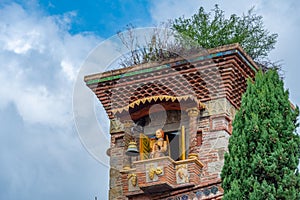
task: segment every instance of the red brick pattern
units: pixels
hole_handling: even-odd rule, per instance
[[[86,78],[86,82],[98,76],[106,77],[112,74],[116,75],[121,74],[125,75],[121,79],[110,80],[98,83],[89,84],[89,86],[97,96],[103,105],[110,118],[114,117],[112,110],[124,107],[137,100],[151,96],[162,95],[179,96],[192,95],[197,97],[202,103],[212,99],[218,98],[226,96],[237,109],[240,105],[241,96],[245,90],[247,77],[253,77],[255,72],[251,68],[247,66],[247,61],[241,58],[241,50],[237,45],[229,48],[224,47],[223,51],[233,49],[239,49],[235,53],[207,60],[196,61],[193,63],[170,62],[170,67],[152,72],[138,74],[130,76],[125,76],[130,72],[141,69],[141,65],[137,68],[128,68],[98,75],[91,76]]]

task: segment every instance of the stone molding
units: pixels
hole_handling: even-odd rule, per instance
[[[205,103],[206,107],[201,116],[206,117],[204,116],[220,115],[225,114],[232,119],[233,119],[237,110],[230,102],[230,101],[225,98],[220,98],[218,99],[212,100]]]

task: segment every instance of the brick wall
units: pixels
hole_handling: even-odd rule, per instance
[[[151,181],[147,180],[147,172],[149,165],[139,161],[133,162],[132,169],[123,171],[124,166],[125,146],[123,138],[125,130],[121,129],[119,131],[115,130],[111,134],[110,163],[111,167],[110,172],[110,192],[109,190],[110,199],[117,199],[121,200],[132,199],[175,199],[178,197],[192,199],[220,199],[222,195],[222,189],[220,185],[221,180],[220,175],[224,160],[224,154],[227,150],[228,141],[231,133],[231,122],[235,112],[232,108],[229,101],[225,99],[221,99],[214,102],[206,102],[207,107],[197,118],[195,122],[196,132],[201,134],[196,136],[201,138],[201,142],[197,144],[196,150],[200,160],[203,164],[203,168],[199,168],[195,163],[188,164],[189,182],[186,184],[176,184],[176,168],[175,164],[167,160],[149,161],[155,163],[155,166],[163,166],[163,175],[159,176],[159,180]],[[136,172],[138,183],[137,187],[129,186],[128,174]],[[219,108],[211,109],[218,102]],[[154,192],[151,190],[158,190]]]

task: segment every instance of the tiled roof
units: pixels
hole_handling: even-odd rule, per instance
[[[254,77],[255,72],[258,68],[252,60],[244,52],[239,45],[235,44],[208,50],[206,54],[200,54],[191,56],[185,59],[180,58],[171,60],[161,63],[154,63],[141,65],[115,70],[93,75],[86,76],[85,81],[87,85],[96,95],[105,108],[109,118],[113,118],[114,114],[133,107],[145,102],[153,104],[155,100],[162,101],[159,96],[171,97],[163,100],[166,101],[172,99],[175,101],[188,100],[182,98],[187,96],[191,99],[196,99],[203,103],[209,100],[221,97],[225,97],[237,108],[239,108],[241,97],[246,88],[246,81],[247,77]]]

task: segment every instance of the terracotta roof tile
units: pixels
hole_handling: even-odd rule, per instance
[[[133,67],[126,68],[89,76],[85,78],[87,85],[91,88],[103,105],[110,118],[114,117],[112,110],[125,107],[138,100],[154,96],[166,96],[181,97],[190,95],[195,97],[201,102],[205,102],[211,99],[225,97],[237,108],[239,109],[241,97],[246,89],[246,81],[247,77],[254,77],[257,67],[254,63],[243,51],[239,46],[233,45],[210,50],[211,54],[198,56],[192,56],[191,59],[166,63],[154,65],[149,68],[149,65]]]

